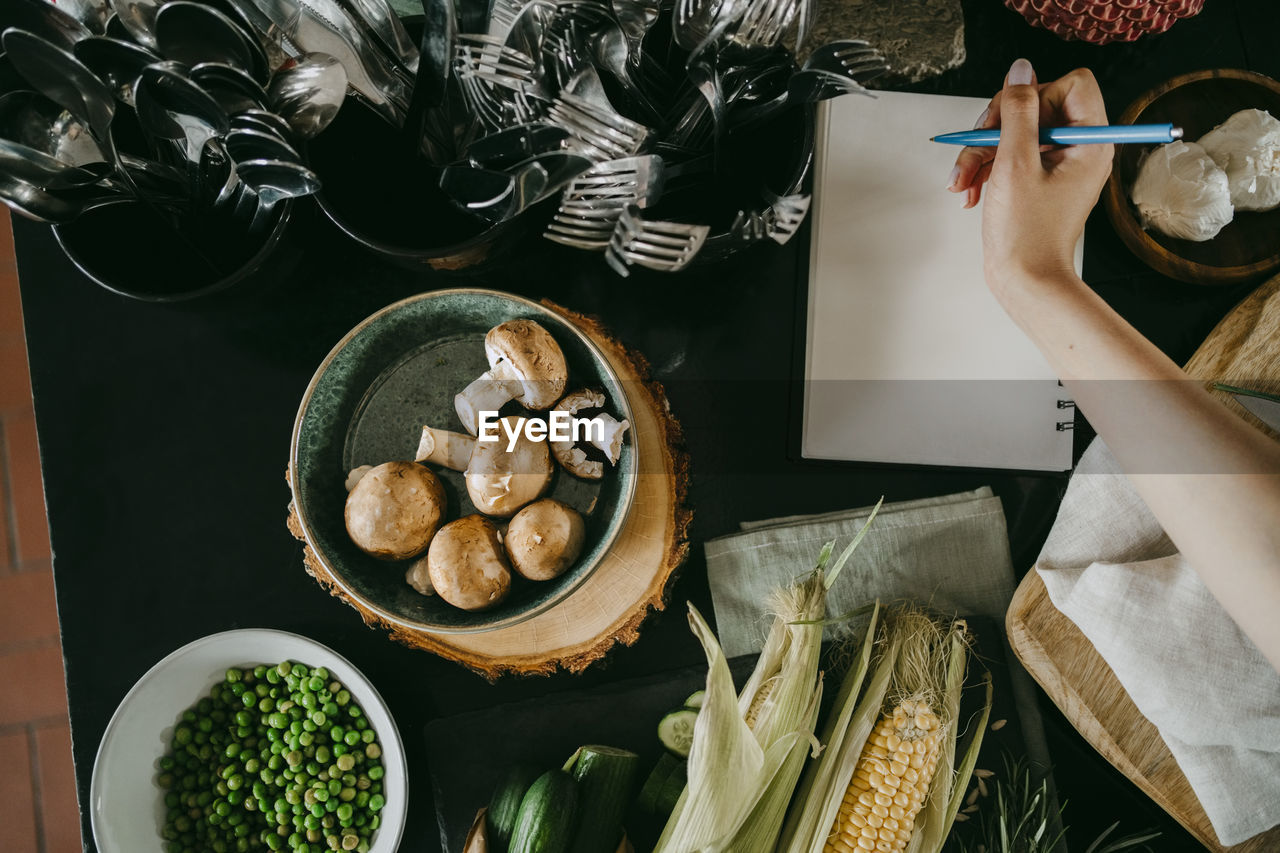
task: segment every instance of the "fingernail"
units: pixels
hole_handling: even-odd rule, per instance
[[[1009,71],[1007,79],[1009,85],[1029,85],[1033,82],[1034,76],[1034,71],[1029,61],[1023,58],[1019,58],[1012,65]]]
[[[951,189],[955,184],[960,174],[960,167],[957,165],[951,170],[946,188]]]
[[[982,127],[988,118],[990,113],[990,109],[988,106],[980,115],[974,124],[973,129],[977,129]]]

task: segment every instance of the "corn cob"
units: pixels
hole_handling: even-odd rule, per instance
[[[899,853],[905,849],[911,837],[915,820],[923,805],[939,757],[942,728],[939,718],[927,702],[905,698],[889,713],[882,714],[857,761],[853,775],[824,848],[824,853]]]

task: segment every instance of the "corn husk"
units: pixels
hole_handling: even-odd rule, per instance
[[[938,764],[907,853],[939,853],[959,808],[980,747],[991,699],[990,681],[987,677],[985,706],[977,729],[957,769],[955,763],[959,711],[969,651],[969,637],[963,621],[936,620],[913,608],[897,608],[884,615],[878,606],[854,661],[846,675],[822,737],[827,749],[807,770],[777,846],[778,853],[822,853],[854,771],[876,721],[886,709],[907,696],[925,696],[943,723]]]
[[[724,652],[697,610],[690,604],[690,626],[704,648],[709,667],[706,695],[695,724],[689,760],[689,781],[655,848],[655,853],[699,853],[715,851],[772,851],[808,754],[817,755],[821,747],[814,734],[822,696],[822,678],[819,668],[827,591],[866,533],[877,512],[878,504],[857,536],[828,570],[834,543],[825,545],[815,569],[789,586],[775,591],[769,602],[775,617],[756,666],[741,695],[736,697]]]

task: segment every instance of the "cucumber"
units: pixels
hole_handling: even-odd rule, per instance
[[[687,763],[681,762],[668,777],[664,780],[655,797],[655,813],[665,816],[669,816],[675,808],[688,783]]]
[[[701,709],[705,700],[705,690],[699,690],[692,694],[685,700],[684,707],[696,711]]]
[[[683,708],[667,714],[660,722],[658,726],[658,736],[663,745],[673,754],[682,758],[687,758],[692,744],[694,726],[697,716],[697,711]]]
[[[680,774],[685,770],[686,762],[664,751],[649,775],[638,796],[637,803],[641,810],[664,818],[670,813],[670,809],[664,812],[661,804],[663,791],[669,779],[675,774]]]
[[[526,765],[517,765],[509,770],[507,774],[494,791],[489,804],[486,819],[486,828],[490,853],[506,853],[514,828],[522,799],[538,775],[538,771]]]
[[[571,849],[572,853],[615,853],[623,833],[623,822],[634,793],[638,756],[633,752],[606,746],[584,746],[579,749],[571,774],[578,785],[580,822]]]
[[[572,842],[577,814],[578,794],[577,785],[569,774],[562,770],[551,770],[536,779],[522,798],[509,848],[510,853],[567,853]]]

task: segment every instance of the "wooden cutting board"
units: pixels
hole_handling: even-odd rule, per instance
[[[1220,844],[1194,792],[1155,728],[1138,710],[1110,668],[1072,621],[1053,606],[1037,571],[1028,571],[1011,602],[1006,622],[1011,645],[1025,667],[1086,740],[1209,849],[1234,853],[1274,853],[1280,849],[1280,826],[1231,847]],[[1217,325],[1186,366],[1189,374],[1208,383],[1218,381],[1274,392],[1280,391],[1280,280],[1277,276],[1260,287]],[[1214,391],[1227,405],[1261,429],[1267,428],[1226,394]]]
[[[600,349],[627,393],[633,420],[630,439],[637,449],[640,471],[634,505],[613,546],[592,575],[564,601],[537,616],[504,629],[468,634],[441,634],[390,623],[345,592],[308,544],[304,548],[304,568],[326,589],[358,610],[367,625],[386,630],[395,641],[456,661],[491,680],[503,675],[549,674],[558,670],[578,672],[604,658],[616,645],[631,646],[638,639],[640,627],[650,612],[665,609],[668,584],[689,553],[688,528],[693,514],[686,504],[689,470],[680,425],[670,411],[662,385],[651,379],[645,358],[616,340],[598,321],[545,301],[545,305],[587,333]],[[292,502],[287,523],[295,538],[306,540]]]

